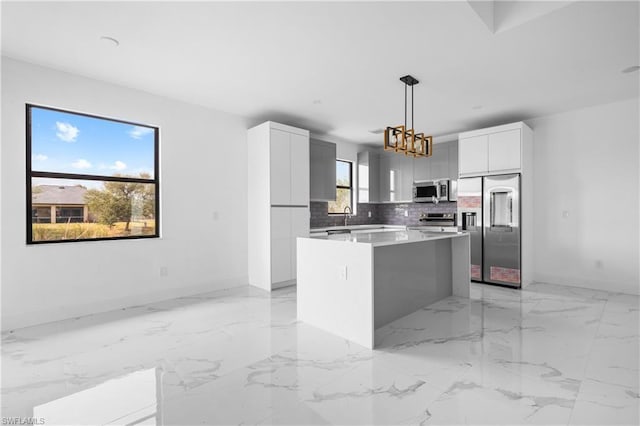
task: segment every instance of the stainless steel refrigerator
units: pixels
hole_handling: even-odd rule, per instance
[[[520,174],[515,174],[500,175],[458,179],[458,218],[461,229],[470,233],[471,256],[471,280],[521,288],[521,239],[520,216]]]

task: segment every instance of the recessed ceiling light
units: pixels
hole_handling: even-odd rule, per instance
[[[318,99],[316,99],[311,102],[316,105],[323,103],[322,102],[322,100]]]
[[[622,69],[622,73],[630,73],[635,72],[639,70],[640,70],[640,66],[638,65],[634,65],[636,66],[631,66],[623,70]]]
[[[481,105],[476,105],[472,107],[472,110],[479,110],[483,108],[483,106]]]
[[[103,44],[108,45],[114,47],[118,47],[120,43],[118,40],[112,37],[106,36],[101,36],[100,39],[103,43]]]

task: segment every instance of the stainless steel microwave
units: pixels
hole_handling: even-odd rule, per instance
[[[455,201],[455,192],[451,185],[452,181],[444,179],[442,180],[420,181],[415,181],[413,184],[413,202],[429,202],[436,203],[442,201]]]

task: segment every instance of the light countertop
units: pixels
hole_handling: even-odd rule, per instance
[[[375,247],[411,243],[469,236],[467,232],[433,232],[414,230],[396,230],[398,231],[378,232],[364,232],[337,234],[315,237],[312,239],[319,240],[324,240],[340,242],[369,244]]]
[[[368,224],[364,225],[354,225],[340,226],[336,226],[317,228],[311,228],[310,231],[311,233],[324,232],[331,230],[344,230],[361,231],[377,229],[403,230],[407,227],[403,225],[395,225],[373,224]]]

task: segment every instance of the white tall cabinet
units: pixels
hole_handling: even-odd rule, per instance
[[[295,284],[296,272],[296,237],[309,237],[309,131],[269,121],[248,130],[248,242],[249,284],[270,291],[276,288]]]

